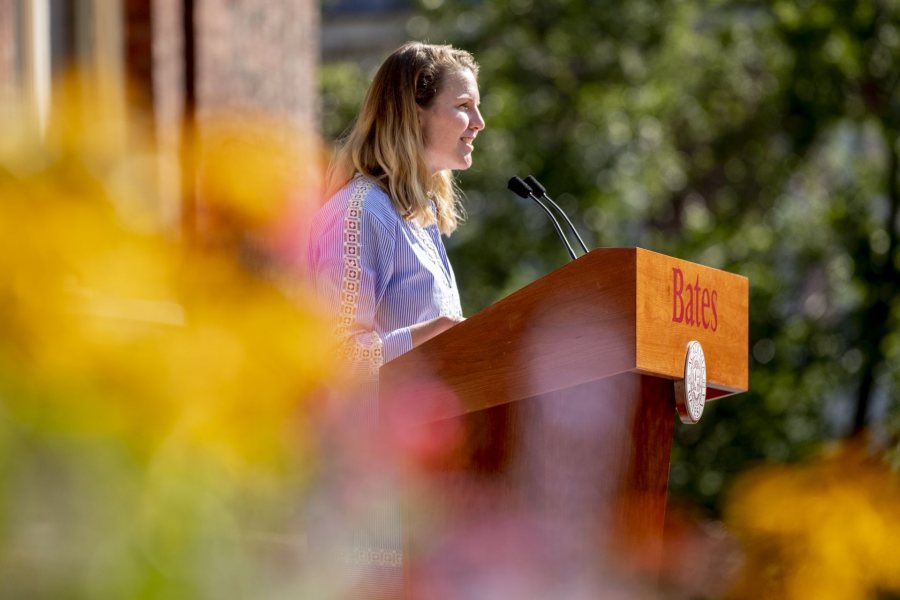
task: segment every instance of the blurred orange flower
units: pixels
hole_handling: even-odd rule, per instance
[[[900,476],[860,445],[848,444],[836,448],[806,466],[781,466],[763,467],[746,475],[732,491],[726,515],[727,524],[743,543],[745,555],[744,569],[731,594],[733,598],[836,599],[847,600],[873,598],[877,592],[900,592],[900,564],[895,555],[900,543]]]
[[[233,116],[209,119],[199,143],[185,150],[198,171],[196,194],[205,214],[217,216],[199,238],[186,242],[173,219],[165,219],[158,177],[161,162],[178,164],[178,157],[160,155],[142,122],[103,102],[75,76],[55,87],[56,102],[43,135],[28,128],[26,118],[3,126],[0,159],[0,422],[0,578],[8,595],[19,597],[191,597],[219,595],[231,585],[273,571],[260,539],[276,538],[293,553],[304,546],[295,513],[316,462],[308,408],[316,391],[335,377],[330,327],[296,271],[299,231],[317,196],[318,143],[288,124]],[[269,590],[315,588],[315,579],[298,584],[294,569],[270,582]]]

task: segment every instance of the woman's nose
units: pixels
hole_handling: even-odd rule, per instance
[[[479,131],[485,129],[485,122],[481,114],[479,109],[476,107],[474,112],[474,116],[470,122],[469,128]]]

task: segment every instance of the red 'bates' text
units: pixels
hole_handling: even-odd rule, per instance
[[[689,281],[685,286],[684,275],[681,269],[673,268],[673,312],[672,321],[711,330],[715,332],[718,327],[718,321],[717,302],[718,294],[716,290],[700,286],[699,274],[692,285]]]

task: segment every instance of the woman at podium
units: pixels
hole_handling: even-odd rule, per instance
[[[377,376],[380,366],[463,320],[455,277],[440,236],[452,234],[461,219],[451,171],[471,166],[474,140],[486,125],[479,111],[478,67],[470,53],[447,46],[408,43],[391,54],[382,64],[368,90],[357,119],[339,145],[329,170],[328,185],[331,197],[312,219],[308,252],[309,271],[319,298],[333,311],[341,353],[363,386],[341,405],[350,406],[349,425],[325,453],[335,464],[324,487],[331,488],[313,511],[318,512],[310,539],[316,556],[338,553],[323,560],[337,570],[336,577],[349,579],[359,598],[395,597],[402,578],[403,559],[398,504],[389,475],[379,474],[379,468],[352,469],[340,476],[341,465],[377,459],[378,451],[360,451],[360,440],[372,435],[378,418]],[[335,497],[366,497],[363,510],[333,501]]]
[[[356,122],[340,144],[329,170],[328,189],[334,193],[313,219],[308,254],[310,269],[319,297],[335,311],[342,353],[360,374],[376,374],[381,365],[438,334],[462,319],[458,289],[441,237],[452,233],[459,222],[458,200],[453,185],[452,170],[468,168],[472,163],[473,143],[485,124],[478,107],[480,99],[476,79],[478,67],[470,53],[447,46],[408,43],[391,54],[379,69],[368,90]]]

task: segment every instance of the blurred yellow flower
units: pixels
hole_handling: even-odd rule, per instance
[[[316,459],[309,415],[311,398],[336,375],[331,328],[296,271],[300,229],[318,197],[319,145],[308,135],[276,120],[222,115],[208,118],[195,142],[185,147],[185,164],[195,166],[200,234],[188,237],[160,218],[159,155],[140,120],[125,119],[125,111],[93,100],[106,97],[75,76],[59,84],[45,135],[30,130],[24,121],[8,125],[0,145],[0,400],[0,578],[13,596],[58,597],[60,593],[89,597],[214,596],[270,567],[248,539],[268,530],[300,549],[304,535],[292,519]]]
[[[900,564],[895,555],[900,543],[900,476],[859,445],[839,446],[810,465],[765,467],[746,475],[732,491],[726,515],[727,523],[744,544],[745,566],[731,596],[735,598],[834,599],[847,600],[873,598],[877,592],[900,592]]]

